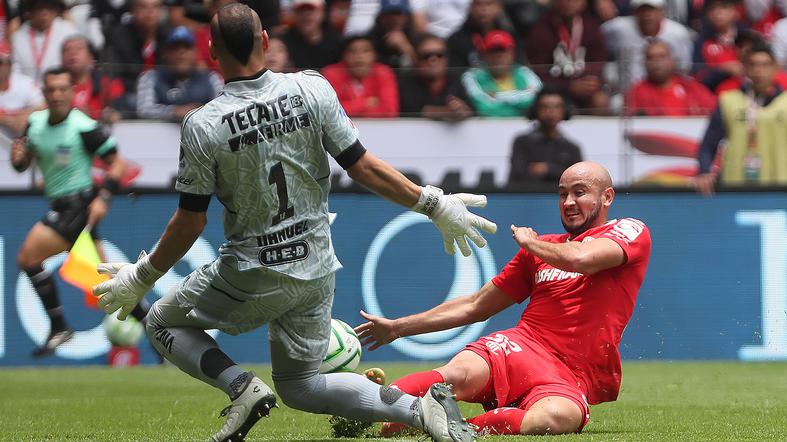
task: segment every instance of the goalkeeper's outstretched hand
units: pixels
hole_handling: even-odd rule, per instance
[[[112,278],[93,287],[93,294],[99,297],[98,304],[108,315],[120,309],[117,318],[124,321],[134,308],[163,274],[152,266],[144,249],[140,254],[137,262],[133,264],[129,263],[99,263],[97,269],[99,273],[107,275]]]
[[[472,252],[465,237],[469,237],[479,248],[484,247],[487,243],[483,236],[475,229],[479,229],[494,234],[497,229],[496,224],[469,211],[467,207],[485,207],[487,203],[487,196],[463,193],[444,195],[441,189],[431,186],[425,186],[422,191],[421,197],[413,210],[428,215],[443,237],[445,252],[453,256],[455,252],[454,242],[464,256],[469,256]]]

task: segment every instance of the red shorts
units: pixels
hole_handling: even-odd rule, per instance
[[[583,411],[584,419],[577,432],[580,432],[589,420],[590,412],[586,397],[586,389],[570,369],[525,329],[517,327],[493,333],[467,345],[465,349],[473,352],[484,358],[490,369],[490,379],[485,389],[477,395],[471,402],[481,403],[486,410],[504,407],[514,407],[527,410],[538,400],[551,396],[563,397],[573,401]]]

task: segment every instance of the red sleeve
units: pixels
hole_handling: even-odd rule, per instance
[[[637,83],[631,87],[628,92],[628,115],[643,115],[647,114],[642,97],[642,92],[641,83]]]
[[[616,222],[607,230],[597,237],[600,238],[607,238],[612,240],[618,244],[623,250],[626,256],[626,263],[631,263],[636,262],[642,259],[647,259],[650,253],[651,241],[649,231],[645,224],[638,220],[631,218],[624,218]]]
[[[715,95],[703,85],[698,82],[693,82],[695,86],[692,95],[697,101],[698,107],[703,111],[703,115],[708,115],[714,111],[717,105],[717,100]]]
[[[393,72],[388,66],[382,65],[376,65],[375,70],[378,77],[377,81],[378,91],[379,105],[373,108],[368,108],[368,115],[378,117],[395,117],[399,115],[399,98],[397,81]]]
[[[497,276],[492,279],[492,283],[501,290],[508,296],[518,303],[522,302],[530,296],[533,286],[535,262],[532,255],[520,249],[518,253],[511,259]]]

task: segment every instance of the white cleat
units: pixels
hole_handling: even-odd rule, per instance
[[[249,431],[261,417],[268,416],[271,408],[277,407],[275,395],[271,388],[255,376],[253,372],[249,372],[250,380],[239,396],[227,407],[221,412],[220,417],[226,416],[227,420],[221,430],[211,438],[211,442],[242,442]]]
[[[420,399],[421,418],[424,429],[432,438],[436,442],[468,442],[476,440],[476,434],[468,422],[463,418],[449,386],[442,383],[438,383],[431,386],[425,396]]]

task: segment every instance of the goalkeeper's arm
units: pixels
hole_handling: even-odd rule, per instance
[[[364,152],[353,164],[346,169],[350,177],[379,195],[396,203],[428,216],[443,236],[445,251],[449,254],[454,254],[454,242],[458,246],[464,256],[469,256],[472,252],[466,241],[465,236],[469,237],[478,247],[486,246],[486,241],[476,228],[495,234],[497,226],[493,223],[468,211],[466,207],[485,207],[487,198],[482,195],[465,194],[445,195],[441,189],[431,186],[422,187],[412,182],[389,164],[368,152]]]

